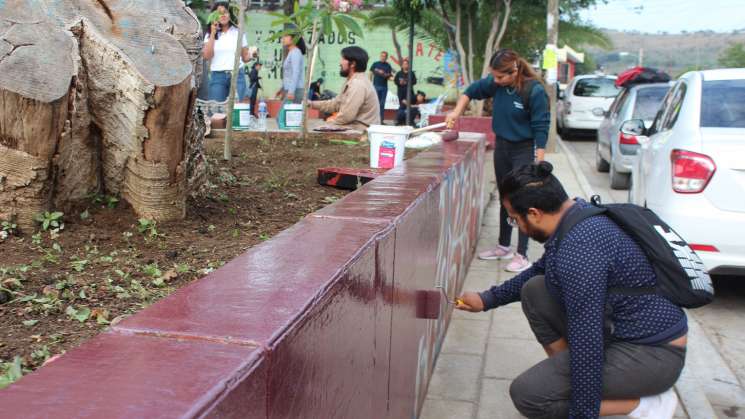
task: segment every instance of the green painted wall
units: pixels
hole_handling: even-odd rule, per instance
[[[368,67],[379,58],[380,51],[388,51],[391,57],[389,61],[396,72],[400,68],[394,59],[395,51],[390,30],[386,29],[365,30],[364,38],[351,34],[346,43],[341,43],[336,32],[329,37],[322,39],[319,44],[319,55],[314,70],[313,80],[323,76],[325,81],[324,88],[338,93],[344,79],[339,75],[340,50],[347,46],[356,45],[365,49],[371,57]],[[455,68],[449,64],[449,54],[429,41],[415,38],[415,55],[413,67],[418,79],[416,89],[425,91],[429,98],[434,98],[447,90],[449,95],[453,96],[457,93],[455,89]],[[264,65],[261,72],[264,97],[272,98],[281,85],[281,46],[279,42],[269,43],[265,40],[277,31],[277,27],[272,27],[271,23],[274,17],[262,12],[249,13],[249,24],[246,32],[249,44],[259,46],[260,59]],[[404,55],[408,55],[407,33],[400,33],[398,37]],[[426,81],[428,77],[444,78],[444,82],[449,88]],[[389,85],[389,91],[396,92],[392,80]],[[306,65],[310,64],[307,56]],[[448,64],[450,71],[445,71]],[[310,35],[305,40],[309,42]]]

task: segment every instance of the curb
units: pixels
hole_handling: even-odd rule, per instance
[[[578,182],[581,189],[585,195],[585,198],[589,200],[595,193],[592,187],[584,174],[579,167],[579,163],[575,155],[568,147],[561,138],[557,135],[556,139],[563,152],[569,161],[572,170]]]
[[[688,362],[674,387],[683,408],[690,419],[712,419],[717,417],[715,411],[703,390],[700,384],[701,380]],[[586,176],[580,168],[577,158],[561,138],[557,136],[557,142],[566,156],[577,179],[581,189],[588,199],[595,194]],[[688,350],[697,347],[713,347],[711,342],[696,321],[690,311],[686,311],[689,319],[689,339]],[[727,371],[723,371],[725,376],[735,375],[726,367]],[[726,365],[722,359],[720,365]],[[719,356],[718,352],[714,352]]]

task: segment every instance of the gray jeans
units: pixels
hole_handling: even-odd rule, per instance
[[[679,377],[685,362],[686,349],[668,344],[654,345],[642,345],[606,339],[603,370],[603,400],[633,399],[661,393],[672,387]],[[563,351],[538,363],[516,378],[510,386],[510,395],[516,408],[527,418],[568,418],[571,390],[570,381],[571,377],[569,351]],[[524,312],[539,343],[546,345],[566,336],[567,329],[565,315],[560,305],[548,291],[543,276],[537,276],[526,282],[521,291],[521,301]],[[606,330],[611,323],[606,320]]]

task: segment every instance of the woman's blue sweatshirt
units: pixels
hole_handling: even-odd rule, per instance
[[[536,148],[545,148],[547,141],[550,122],[550,114],[547,94],[542,84],[534,81],[528,87],[530,91],[529,109],[526,109],[520,92],[513,88],[502,87],[496,84],[492,76],[487,77],[472,83],[464,93],[468,98],[481,100],[489,98],[493,98],[492,128],[498,138],[513,142],[534,139]]]

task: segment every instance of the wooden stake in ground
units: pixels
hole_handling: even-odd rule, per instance
[[[188,173],[193,173],[191,156],[200,154],[203,122],[194,117],[195,86],[201,73],[201,38],[199,21],[180,0],[62,0],[51,2],[28,0],[5,0],[0,6],[0,219],[17,219],[21,227],[32,227],[34,214],[53,207],[61,208],[94,192],[122,195],[141,217],[162,220],[184,217]]]
[[[234,60],[228,99],[227,110],[226,130],[224,142],[224,160],[229,160],[232,158],[231,145],[232,133],[233,111],[235,103],[235,97],[237,86],[238,77],[244,77],[240,68],[240,61],[242,54],[244,30],[244,25],[246,5],[246,0],[241,0],[239,10],[238,27],[239,31]]]

